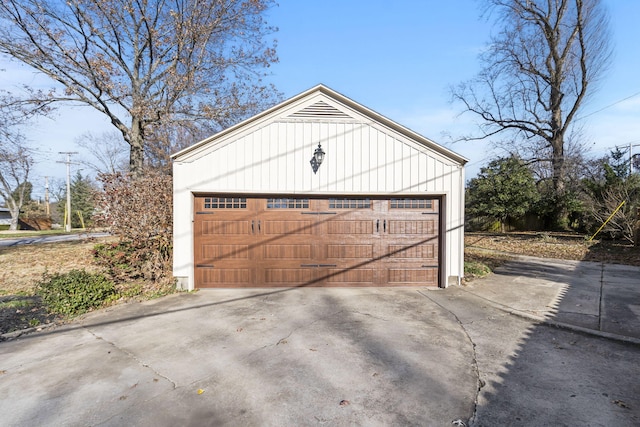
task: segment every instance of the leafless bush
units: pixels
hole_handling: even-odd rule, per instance
[[[118,237],[118,242],[97,247],[95,252],[97,262],[108,270],[115,280],[121,281],[142,279],[146,282],[161,286],[172,282],[171,270],[172,262],[172,179],[168,175],[153,171],[146,171],[142,176],[135,178],[128,174],[120,173],[99,175],[98,181],[102,183],[103,191],[98,194],[97,205],[100,211],[98,217],[101,224],[108,227],[113,234]]]

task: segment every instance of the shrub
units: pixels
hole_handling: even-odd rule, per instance
[[[121,241],[119,242],[103,243],[95,245],[92,252],[95,264],[105,268],[108,275],[113,279],[119,282],[123,282],[142,277],[142,273],[133,266],[137,263],[134,259],[134,249],[130,242]]]
[[[491,273],[491,269],[486,265],[480,262],[474,261],[465,261],[464,265],[465,277],[468,278],[481,278],[486,276]]]
[[[137,178],[121,173],[99,176],[104,190],[99,194],[99,219],[120,240],[116,244],[97,246],[94,252],[96,262],[105,268],[114,280],[121,281],[144,279],[152,287],[162,287],[173,282],[172,271],[172,177],[149,169]]]
[[[50,312],[68,316],[75,316],[99,307],[116,295],[115,284],[100,273],[90,273],[84,270],[73,270],[67,273],[59,273],[51,275],[45,273],[42,280],[37,286],[36,294],[40,296]]]
[[[501,232],[505,232],[505,225],[511,220],[517,220],[524,217],[540,197],[531,171],[523,161],[516,156],[506,158],[501,158],[491,161],[487,167],[483,167],[477,177],[470,180],[467,192],[467,213],[472,217],[480,217],[493,218],[501,223]]]

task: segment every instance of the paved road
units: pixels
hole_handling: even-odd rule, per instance
[[[12,238],[0,238],[0,247],[7,247],[23,245],[37,244],[61,242],[70,241],[81,240],[89,238],[96,238],[109,236],[109,233],[101,232],[93,232],[89,233],[74,234],[52,235]]]

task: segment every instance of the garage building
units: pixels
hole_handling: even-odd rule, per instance
[[[465,158],[324,86],[319,85],[192,146],[174,155],[174,273],[180,288],[342,286],[444,286],[459,282],[463,275],[464,226],[464,170]]]

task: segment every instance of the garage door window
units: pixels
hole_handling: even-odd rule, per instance
[[[247,205],[247,198],[224,198],[208,197],[204,197],[204,209],[246,209]]]
[[[432,209],[432,200],[418,199],[412,199],[406,198],[404,199],[391,199],[390,204],[390,209]]]
[[[271,198],[267,200],[267,209],[309,209],[309,199],[280,198]]]
[[[371,208],[371,199],[329,199],[329,209],[367,209]]]

